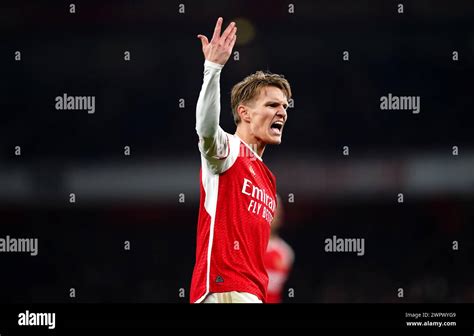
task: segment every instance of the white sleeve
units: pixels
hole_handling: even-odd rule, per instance
[[[221,173],[225,165],[224,161],[228,158],[230,150],[229,139],[230,135],[223,131],[219,125],[220,109],[220,75],[223,65],[211,62],[206,60],[204,64],[204,77],[202,86],[196,108],[196,130],[199,137],[199,150],[210,166],[211,170],[215,173]]]

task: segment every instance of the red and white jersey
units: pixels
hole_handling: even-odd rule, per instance
[[[206,60],[204,64],[204,78],[196,109],[196,130],[199,137],[199,148],[201,155],[200,186],[200,204],[197,231],[196,258],[191,284],[190,301],[194,303],[202,302],[209,293],[235,292],[246,292],[256,296],[265,303],[268,279],[264,263],[264,257],[270,234],[270,227],[276,206],[276,185],[274,176],[253,149],[236,135],[232,135],[223,131],[219,125],[220,105],[220,74],[223,66]]]
[[[267,298],[267,303],[279,303],[282,301],[281,297],[283,289],[293,265],[294,261],[294,254],[293,250],[284,240],[277,236],[269,238],[270,239],[264,259],[269,278]]]
[[[223,157],[210,158],[205,156],[205,151],[201,150],[202,156],[202,164],[200,174],[200,203],[198,223],[196,259],[191,286],[191,302],[196,303],[201,302],[207,294],[234,291],[252,293],[264,302],[266,301],[268,278],[264,262],[264,257],[270,234],[270,226],[275,212],[276,188],[275,177],[253,150],[238,137],[219,130],[220,135],[227,138],[227,147]],[[203,140],[199,146],[203,148]]]

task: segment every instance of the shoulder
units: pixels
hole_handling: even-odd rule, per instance
[[[218,139],[217,144],[218,148],[216,150],[218,154],[216,157],[211,158],[205,157],[201,152],[202,163],[208,170],[214,174],[221,174],[228,170],[229,168],[233,166],[239,155],[240,149],[240,139],[234,135],[224,131],[219,127],[218,134]]]

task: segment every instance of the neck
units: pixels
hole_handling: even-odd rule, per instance
[[[236,135],[255,150],[255,151],[261,158],[263,155],[263,153],[265,149],[265,143],[259,140],[253,135],[249,132],[245,130],[240,127],[237,127],[235,134]]]

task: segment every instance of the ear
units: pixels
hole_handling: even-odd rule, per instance
[[[240,117],[241,120],[245,122],[249,123],[251,118],[250,117],[250,112],[248,107],[242,104],[237,107],[237,112]]]

